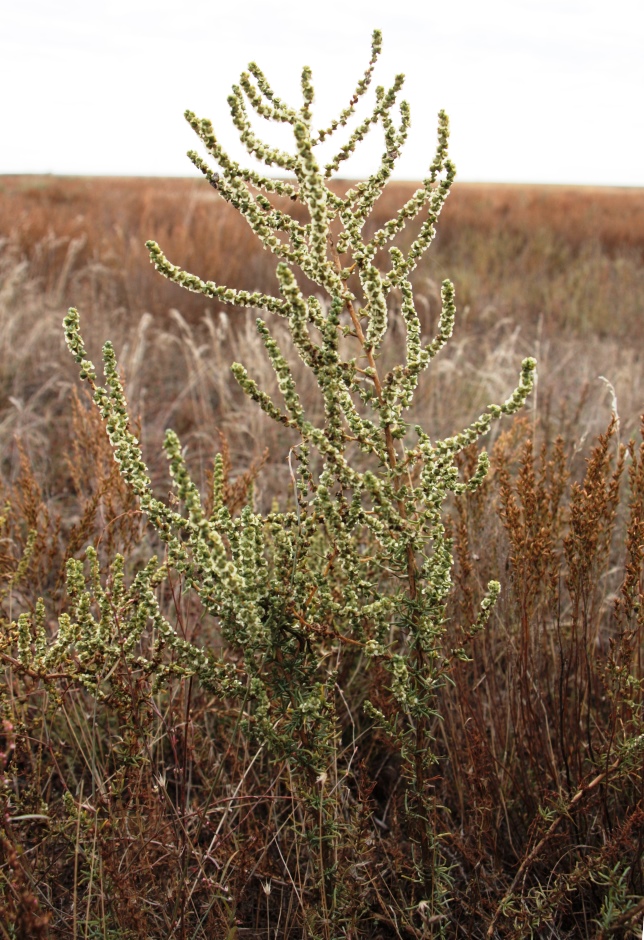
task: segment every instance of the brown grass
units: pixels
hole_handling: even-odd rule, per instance
[[[441,218],[436,244],[416,277],[418,289],[426,294],[430,314],[435,314],[436,286],[447,273],[456,282],[462,315],[484,328],[507,317],[532,332],[540,320],[547,335],[560,335],[561,329],[596,330],[605,336],[641,335],[642,262],[644,255],[644,190],[466,184],[456,184]],[[203,298],[188,296],[156,276],[148,263],[144,240],[154,238],[177,264],[204,277],[245,289],[275,289],[273,265],[243,220],[201,179],[125,179],[28,177],[0,177],[0,237],[8,239],[20,260],[26,260],[43,288],[65,305],[73,302],[93,312],[122,306],[129,311],[153,310],[159,317],[176,305],[191,323],[203,315]],[[375,227],[394,213],[416,187],[410,183],[393,183],[379,200],[370,224]]]
[[[439,759],[431,782],[436,827],[450,870],[451,917],[434,920],[414,882],[397,759],[388,743],[371,729],[360,706],[368,695],[377,705],[381,678],[356,657],[339,677],[335,812],[337,868],[347,938],[632,938],[640,935],[644,903],[644,783],[642,701],[644,638],[644,481],[642,331],[644,300],[644,191],[460,185],[448,202],[430,261],[416,273],[429,333],[437,318],[437,283],[452,276],[461,312],[454,340],[434,363],[417,399],[417,418],[437,436],[452,433],[513,386],[522,356],[536,354],[541,378],[527,414],[487,439],[494,469],[482,489],[453,501],[450,520],[456,559],[449,640],[471,651],[441,693],[433,734]],[[237,287],[272,287],[269,262],[205,183],[183,180],[99,180],[13,177],[0,180],[0,437],[3,485],[0,652],[6,668],[0,699],[0,938],[309,938],[318,907],[303,794],[288,773],[250,745],[234,708],[212,702],[202,689],[177,679],[164,694],[153,693],[145,673],[116,672],[110,697],[100,704],[60,675],[44,681],[19,669],[4,639],[7,623],[45,597],[48,631],[67,602],[62,574],[66,560],[93,543],[104,562],[121,550],[135,569],[152,553],[151,537],[118,474],[99,420],[82,394],[59,327],[68,303],[79,306],[91,355],[98,361],[102,341],[113,338],[156,487],[168,486],[159,440],[168,425],[180,433],[191,468],[206,488],[214,451],[229,450],[227,500],[234,509],[254,479],[260,503],[288,498],[288,432],[269,425],[230,384],[228,365],[238,358],[265,388],[272,382],[250,314],[228,316],[163,281],[150,267],[142,241],[153,236],[175,263]],[[219,645],[222,641],[179,592],[163,598],[166,611],[194,640]],[[503,591],[487,632],[470,643],[465,633],[489,579],[500,579]],[[400,183],[387,191],[377,211],[388,215],[410,188]],[[304,374],[295,371],[313,410],[319,406]],[[476,454],[467,453],[462,468],[471,474]],[[32,532],[33,556],[19,567]]]

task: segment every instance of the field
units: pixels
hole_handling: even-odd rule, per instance
[[[255,327],[256,312],[226,308],[167,282],[151,267],[144,241],[152,237],[182,269],[236,288],[277,293],[273,261],[216,191],[200,180],[0,177],[0,471],[3,491],[0,650],[5,669],[0,694],[0,937],[5,938],[361,938],[639,938],[644,911],[644,441],[644,190],[456,184],[439,221],[436,241],[412,277],[425,340],[437,329],[442,279],[455,282],[457,314],[455,336],[427,370],[410,415],[436,438],[451,435],[514,389],[524,356],[538,359],[538,381],[524,411],[495,425],[483,440],[492,468],[481,489],[451,498],[447,523],[455,558],[446,642],[468,649],[437,693],[431,736],[436,760],[426,784],[435,841],[433,885],[418,884],[402,758],[361,707],[368,696],[386,711],[385,672],[358,653],[337,657],[337,718],[329,780],[305,780],[286,756],[275,761],[242,721],[244,706],[218,699],[192,679],[175,675],[159,690],[146,668],[119,663],[101,700],[72,677],[77,664],[46,677],[21,665],[15,651],[18,615],[28,611],[50,643],[70,602],[67,564],[93,545],[104,572],[120,551],[129,582],[159,548],[131,490],[119,475],[99,416],[81,384],[60,325],[69,306],[77,306],[90,358],[99,363],[104,340],[112,339],[155,492],[165,498],[172,484],[161,444],[167,427],[178,432],[188,467],[204,494],[212,490],[213,459],[223,453],[225,503],[234,516],[249,498],[264,512],[293,503],[292,430],[273,423],[235,386],[229,364],[240,360],[264,390],[278,388]],[[226,645],[216,627],[176,583],[160,599],[183,638],[221,651]],[[467,639],[486,585],[495,578],[502,592],[484,634]],[[373,212],[373,231],[412,194],[412,183],[389,185]],[[304,368],[293,370],[310,415],[324,415],[322,404]],[[394,314],[386,359],[404,351],[404,330]],[[476,446],[460,462],[469,476],[476,465]],[[141,638],[141,655],[153,658],[152,639]],[[311,807],[320,813],[320,834],[311,829]],[[288,349],[286,329],[274,332]]]

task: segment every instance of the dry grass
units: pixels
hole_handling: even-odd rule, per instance
[[[642,261],[644,256],[644,190],[456,184],[442,216],[435,246],[416,278],[418,289],[426,294],[430,317],[436,313],[436,286],[447,273],[456,282],[462,317],[482,329],[507,317],[532,333],[540,319],[546,335],[559,337],[561,330],[596,330],[606,336],[641,336]],[[43,289],[57,297],[63,306],[71,304],[101,313],[119,307],[135,312],[151,310],[159,317],[176,305],[191,323],[203,315],[203,298],[183,295],[179,288],[158,278],[148,264],[144,240],[154,238],[183,269],[245,289],[276,289],[272,263],[239,217],[205,181],[182,179],[101,179],[16,176],[0,178],[0,237],[9,239],[19,259],[28,261]],[[392,183],[376,205],[371,224],[376,227],[407,199],[415,187],[409,183]]]
[[[439,759],[432,781],[436,830],[451,868],[451,917],[433,920],[414,884],[397,757],[367,721],[360,705],[368,695],[377,705],[381,678],[357,656],[343,662],[333,792],[343,937],[354,938],[628,938],[639,936],[644,908],[642,702],[644,623],[644,492],[642,320],[644,309],[644,192],[460,185],[449,200],[429,262],[416,273],[416,288],[425,299],[425,333],[436,324],[439,280],[452,276],[461,310],[455,340],[436,361],[417,399],[418,418],[437,436],[452,433],[513,385],[522,356],[537,355],[541,375],[530,413],[487,440],[494,467],[483,489],[455,501],[450,512],[456,559],[450,627],[453,642],[461,638],[489,579],[498,578],[504,589],[490,626],[442,692],[434,733]],[[173,261],[208,277],[248,289],[272,287],[270,265],[241,225],[206,184],[184,180],[15,179],[0,180],[0,437],[5,508],[0,556],[3,626],[45,596],[49,631],[66,603],[63,566],[93,543],[104,562],[121,550],[135,570],[152,552],[152,539],[117,473],[98,418],[82,395],[59,325],[69,302],[80,308],[92,357],[107,337],[114,341],[156,486],[168,484],[159,444],[165,427],[175,427],[205,488],[215,450],[230,451],[228,503],[235,507],[254,477],[258,500],[266,505],[289,494],[288,431],[276,429],[232,387],[227,366],[238,358],[266,389],[272,381],[250,314],[231,318],[160,279],[150,268],[143,242],[153,236]],[[109,698],[101,704],[59,675],[44,681],[19,670],[0,638],[5,668],[0,735],[0,936],[15,938],[312,938],[319,904],[305,811],[307,794],[244,735],[237,710],[213,703],[204,691],[182,680],[155,694],[145,673],[116,672]],[[222,641],[186,600],[169,594],[165,608],[192,639],[213,645]],[[388,216],[408,191],[402,183],[387,191],[376,211]],[[35,533],[30,565],[19,567],[31,531]],[[315,410],[313,393],[303,373],[297,375]],[[243,477],[268,446],[269,459]]]

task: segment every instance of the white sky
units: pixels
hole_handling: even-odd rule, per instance
[[[384,47],[373,84],[388,85],[399,70],[407,73],[405,95],[412,105],[412,129],[398,177],[420,179],[433,154],[437,110],[446,108],[452,124],[451,152],[460,180],[597,184],[644,186],[644,3],[639,0],[424,0],[326,0],[322,3],[293,0],[103,0],[0,0],[1,173],[33,173],[133,175],[198,175],[184,153],[199,143],[182,117],[185,107],[212,119],[218,136],[236,158],[240,153],[225,101],[231,86],[250,60],[256,60],[279,95],[299,105],[299,74],[304,63],[312,66],[319,124],[325,124],[344,107],[368,60],[371,31],[383,30]],[[371,170],[383,147],[379,131],[372,132],[373,142],[345,164],[344,175],[361,177]],[[261,120],[256,129],[265,133],[268,126]]]

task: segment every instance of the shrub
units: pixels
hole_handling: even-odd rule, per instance
[[[302,73],[303,106],[296,110],[277,98],[260,69],[252,63],[229,99],[233,120],[250,155],[295,175],[295,182],[274,180],[237,164],[222,149],[208,120],[184,115],[220,168],[216,173],[193,151],[188,156],[276,257],[281,297],[243,291],[202,280],[170,263],[155,242],[147,242],[153,264],[163,274],[183,287],[237,306],[257,308],[286,319],[295,351],[315,376],[324,404],[324,424],[316,427],[304,414],[287,359],[262,318],[256,321],[285,403],[280,408],[238,363],[231,367],[238,384],[272,419],[295,431],[298,439],[288,452],[293,466],[294,506],[259,516],[250,501],[235,519],[224,504],[221,457],[214,464],[212,510],[206,514],[199,491],[189,476],[177,436],[169,430],[164,444],[183,515],[155,498],[138,442],[129,429],[126,403],[111,344],[104,346],[106,387],[97,386],[94,366],[87,360],[75,309],[65,319],[66,340],[99,405],[123,478],[131,485],[167,552],[162,565],[153,559],[124,594],[121,571],[113,572],[128,615],[119,614],[125,648],[133,650],[150,617],[162,643],[175,653],[171,671],[195,676],[216,695],[245,703],[244,728],[274,761],[287,765],[308,806],[307,836],[318,870],[323,930],[335,932],[345,917],[337,859],[339,806],[329,782],[337,751],[339,678],[346,654],[360,653],[383,671],[387,692],[379,708],[367,698],[362,708],[398,749],[405,783],[410,836],[417,847],[416,877],[431,914],[441,913],[448,888],[434,825],[428,780],[435,759],[428,727],[436,708],[436,691],[465,649],[444,650],[445,608],[453,559],[441,516],[447,493],[476,489],[489,469],[485,451],[470,479],[460,482],[455,457],[489,430],[492,421],[520,409],[532,386],[535,361],[524,359],[520,385],[503,406],[493,406],[467,429],[447,440],[433,441],[427,431],[404,422],[420,375],[451,335],[455,316],[453,284],[444,281],[438,336],[423,345],[409,277],[434,237],[434,227],[456,172],[447,157],[448,119],[439,114],[438,148],[422,186],[392,219],[366,241],[362,229],[393,170],[409,129],[409,107],[401,101],[398,127],[391,113],[404,79],[399,74],[390,89],[376,88],[376,108],[322,170],[314,149],[348,121],[368,87],[380,47],[380,33],[375,32],[370,63],[347,108],[329,127],[316,131],[312,121],[313,85],[308,67]],[[229,650],[218,660],[180,638],[159,611],[154,588],[173,571],[216,621]],[[333,193],[326,183],[372,127],[382,125],[386,148],[377,172],[342,196]],[[383,375],[378,362],[386,336],[390,298],[397,293],[407,333],[406,360]],[[260,116],[292,127],[295,153],[272,149],[255,135],[247,115],[246,98]],[[89,618],[78,623],[88,662],[98,645],[103,669],[113,625]],[[423,210],[426,216],[419,234],[406,253],[392,245],[388,265],[375,266],[376,255]],[[468,635],[473,637],[485,627],[500,586],[492,580]],[[311,221],[299,221],[269,201],[274,194],[302,203]],[[295,266],[317,289],[307,295],[297,285]],[[82,596],[81,575],[70,570],[76,596]],[[351,359],[341,348],[341,337],[354,340]],[[154,681],[165,679],[167,668],[158,663]],[[85,672],[83,678],[93,690],[98,678]]]

